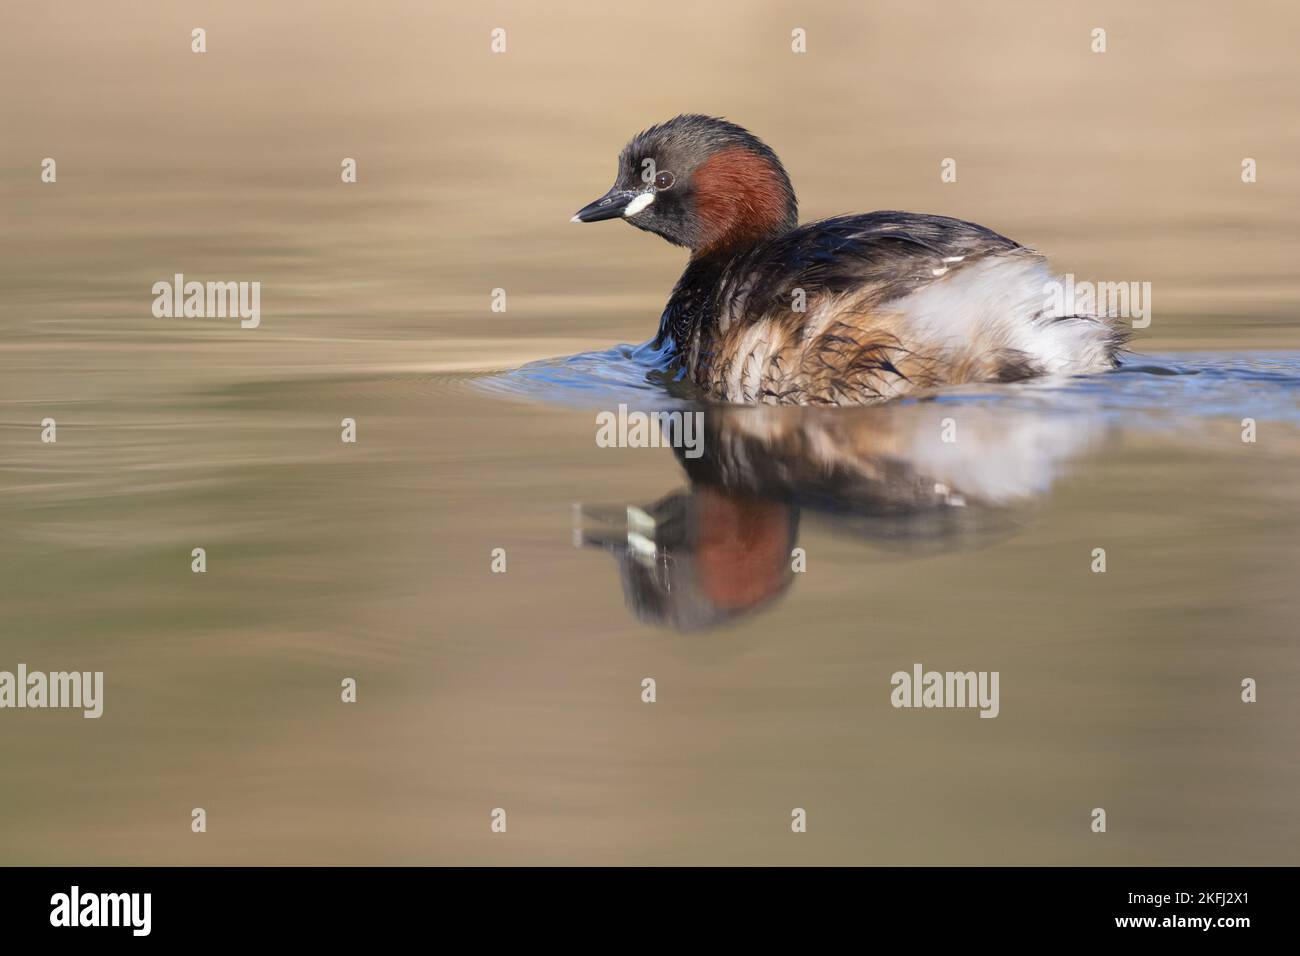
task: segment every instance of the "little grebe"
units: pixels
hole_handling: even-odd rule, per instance
[[[572,221],[591,222],[619,218],[691,250],[691,257],[664,310],[655,342],[712,399],[747,403],[843,405],[873,403],[953,384],[1015,381],[1048,375],[1090,373],[1115,367],[1129,331],[1112,318],[1052,311],[1046,284],[1052,279],[1042,255],[978,224],[941,216],[894,211],[842,216],[798,226],[796,195],[775,152],[746,130],[722,119],[684,114],[636,135],[621,153],[617,180],[607,194],[578,211]]]

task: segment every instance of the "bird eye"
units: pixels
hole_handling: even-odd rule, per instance
[[[675,177],[673,173],[666,171],[660,171],[655,178],[654,183],[656,190],[665,190],[671,188],[675,181]]]

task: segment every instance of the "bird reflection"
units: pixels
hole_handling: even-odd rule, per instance
[[[875,547],[928,551],[981,547],[1014,533],[1035,501],[1046,493],[1072,460],[1101,440],[1105,428],[1099,420],[1082,413],[1004,407],[1000,404],[924,402],[862,409],[705,406],[703,454],[695,458],[676,453],[690,485],[649,504],[575,505],[574,544],[603,549],[616,559],[628,608],[644,623],[687,631],[711,628],[760,612],[779,600],[811,557],[797,550],[800,522],[817,521]]]

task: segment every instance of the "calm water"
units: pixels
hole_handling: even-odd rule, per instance
[[[1289,797],[1297,781],[1294,634],[1300,432],[1300,354],[1151,355],[1124,372],[1052,386],[990,388],[884,409],[819,413],[779,410],[706,410],[706,454],[691,462],[666,449],[597,449],[593,407],[660,407],[653,390],[617,390],[629,363],[588,356],[500,375],[358,374],[171,390],[167,401],[42,405],[64,424],[52,448],[7,428],[4,563],[7,661],[106,671],[106,715],[95,723],[55,712],[7,712],[3,744],[7,858],[17,861],[771,861],[1286,861],[1296,835]],[[888,706],[889,675],[913,664],[1001,672],[1001,716],[990,722],[965,711],[899,712]],[[1100,804],[1123,834],[1102,844],[1079,821]],[[816,826],[796,846],[782,824],[792,806],[808,807]],[[190,806],[207,807],[214,827],[196,850],[185,825]],[[493,842],[484,821],[496,805],[511,812],[511,845]],[[1249,708],[1236,700],[1241,676],[1259,679],[1262,700]],[[359,420],[359,443],[342,445],[336,424],[345,413]],[[358,678],[359,703],[338,703],[341,676]],[[209,572],[191,574],[189,551],[207,548]],[[658,681],[658,703],[639,702],[645,676]],[[491,549],[506,549],[507,573],[490,573]],[[1257,442],[1241,442],[1241,418],[1257,420]],[[1107,573],[1090,572],[1095,547],[1107,549]],[[956,420],[958,441],[941,442],[942,420]],[[806,553],[806,572],[791,572],[792,548]]]
[[[1250,9],[1013,5],[964,8],[901,4],[808,15],[809,56],[791,61],[785,11],[712,5],[649,24],[635,9],[602,11],[601,28],[641,28],[645,46],[574,50],[591,17],[579,4],[503,6],[513,52],[493,61],[477,14],[414,2],[362,21],[348,4],[210,10],[207,60],[187,52],[193,14],[163,3],[122,9],[22,10],[0,44],[11,91],[36,71],[49,80],[12,103],[0,176],[5,216],[0,268],[0,668],[104,670],[105,712],[0,711],[0,863],[1295,863],[1300,599],[1300,283],[1295,272],[1300,166],[1296,127],[1293,7],[1259,2]],[[1079,278],[1153,282],[1155,319],[1120,372],[1064,382],[957,390],[933,399],[868,410],[704,409],[704,455],[596,446],[598,411],[698,408],[646,377],[645,340],[682,262],[679,252],[620,225],[572,227],[568,215],[607,187],[617,149],[633,130],[684,108],[718,111],[755,128],[788,162],[807,216],[894,206],[967,216],[1035,245]],[[151,283],[180,271],[193,278],[263,282],[263,325],[151,317]],[[918,663],[939,670],[999,670],[1000,716],[891,708],[890,675]],[[1095,15],[1111,25],[1113,52],[1091,59],[1084,39]],[[587,107],[595,78],[654,75]],[[656,73],[663,44],[680,51],[680,72]],[[340,157],[358,156],[360,182],[338,183]],[[1240,184],[1241,156],[1260,157],[1260,182]],[[962,163],[958,184],[939,184],[938,158]],[[35,178],[44,155],[59,158],[57,186]],[[883,94],[899,75],[916,77],[909,97]],[[1110,832],[1089,832],[1090,810],[1106,807]],[[808,833],[790,834],[791,808],[808,810]],[[509,811],[507,835],[489,832],[492,808]],[[208,833],[190,833],[191,808],[207,809]],[[1242,678],[1258,680],[1259,703],[1240,702]],[[357,703],[339,701],[344,676],[358,680]],[[508,290],[507,313],[488,310],[493,288]],[[57,419],[57,443],[39,441],[44,417]],[[193,548],[207,549],[207,573],[190,572]],[[344,417],[357,421],[357,443],[339,440]]]

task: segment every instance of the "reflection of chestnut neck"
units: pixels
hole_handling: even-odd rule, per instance
[[[702,592],[721,609],[738,610],[752,606],[778,593],[785,583],[789,569],[789,554],[793,545],[789,507],[779,502],[733,497],[716,488],[697,487],[694,494],[698,535],[695,551],[698,584]]]

